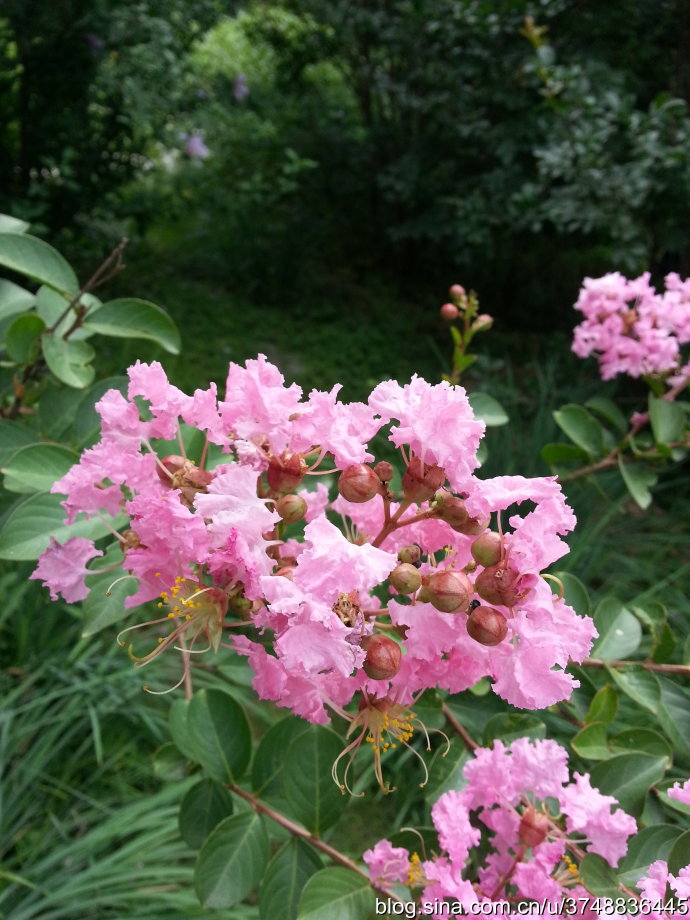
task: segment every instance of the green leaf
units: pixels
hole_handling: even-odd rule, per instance
[[[77,453],[61,446],[42,443],[27,446],[16,452],[4,468],[5,477],[4,484],[6,489],[13,492],[25,492],[48,491],[55,482],[64,476],[78,460]]]
[[[72,305],[67,313],[66,312],[72,298],[43,285],[36,294],[36,311],[44,320],[56,337],[60,337],[71,329],[77,316],[77,305]],[[78,304],[88,307],[90,315],[101,306],[102,302],[92,294],[85,293],[80,295]],[[76,341],[86,339],[93,335],[93,331],[87,330],[80,326],[70,332],[69,341]]]
[[[611,752],[608,746],[606,726],[599,722],[592,722],[579,731],[571,740],[570,744],[577,754],[585,759],[596,760],[605,760],[611,756]]]
[[[94,316],[87,315],[84,325],[84,329],[110,336],[128,338],[141,338],[151,340],[162,346],[167,351],[173,354],[178,354],[180,350],[180,338],[178,330],[170,316],[158,306],[148,301],[131,298],[122,298],[104,303]]]
[[[297,920],[368,920],[373,915],[374,905],[374,894],[367,879],[347,869],[339,867],[331,867],[318,872],[308,880],[302,894]]]
[[[4,467],[18,450],[28,445],[37,443],[39,439],[37,433],[16,422],[8,420],[0,420],[0,466]]]
[[[336,821],[344,808],[346,798],[334,782],[331,773],[332,765],[343,749],[343,742],[334,732],[321,726],[310,726],[308,730],[292,741],[285,756],[285,793],[293,815],[311,831],[319,835]]]
[[[609,674],[622,691],[633,700],[656,715],[658,715],[661,707],[661,690],[659,682],[655,675],[641,668],[632,666],[621,670],[614,668],[609,668]]]
[[[424,790],[425,797],[428,803],[433,804],[445,792],[451,790],[461,791],[466,782],[463,776],[463,769],[470,757],[469,753],[459,739],[452,738],[447,753],[444,747],[437,750],[429,766],[429,780]]]
[[[499,713],[489,719],[484,730],[482,742],[484,746],[490,747],[495,739],[500,739],[509,742],[521,737],[525,737],[533,739],[542,739],[546,737],[546,727],[543,721],[534,715],[522,713]]]
[[[632,613],[622,606],[621,602],[616,597],[605,597],[599,604],[594,614],[594,623],[599,633],[599,637],[594,646],[591,653],[592,657],[608,660],[626,658],[638,649],[642,636],[642,631],[639,621]]]
[[[195,749],[194,760],[200,763],[210,778],[222,783],[231,782],[240,777],[248,765],[251,753],[251,738],[249,724],[243,709],[230,695],[218,689],[201,689],[194,695],[190,703],[187,723],[191,741]]]
[[[588,723],[594,722],[609,723],[615,719],[619,704],[618,696],[614,688],[609,683],[596,692],[593,698],[586,716],[584,720]]]
[[[675,681],[660,675],[656,681],[660,690],[660,704],[658,712],[658,717],[662,728],[676,750],[690,757],[690,695]]]
[[[21,234],[26,232],[31,225],[27,222],[9,215],[4,214],[0,214],[0,233],[6,233]]]
[[[42,240],[27,234],[0,232],[0,264],[10,269],[66,294],[74,294],[79,288],[78,280],[72,268],[62,255]]]
[[[484,421],[488,427],[500,426],[505,424],[509,421],[509,417],[499,402],[493,397],[488,394],[480,392],[474,392],[468,398],[475,416],[479,419]]]
[[[124,606],[126,599],[138,590],[138,582],[136,578],[128,577],[121,566],[107,572],[86,576],[86,583],[90,592],[82,604],[82,613],[84,620],[82,634],[84,638],[94,635],[131,615],[132,611]],[[94,560],[94,567],[103,568],[115,565],[122,560],[122,552],[119,543],[114,543],[109,549],[105,557]]]
[[[290,716],[283,719],[272,726],[262,739],[255,753],[252,768],[252,786],[256,794],[264,798],[285,799],[284,780],[285,754],[291,742],[307,730],[304,721],[296,717]]]
[[[156,779],[166,782],[181,782],[186,777],[186,761],[182,756],[178,748],[171,742],[166,742],[157,749],[153,755],[153,773]]]
[[[63,542],[72,537],[85,537],[89,539],[98,539],[112,533],[111,528],[121,526],[124,521],[122,516],[114,520],[108,514],[102,517],[79,521],[68,527],[65,522],[65,512],[59,495],[43,493],[38,493],[31,496],[13,509],[0,532],[0,559],[21,560],[35,560],[48,547],[51,535],[59,542]]]
[[[259,915],[262,920],[274,920],[279,917],[283,920],[296,920],[301,896],[306,882],[318,871],[322,868],[322,862],[314,849],[298,838],[291,838],[271,859],[261,885],[259,897]]]
[[[182,698],[179,698],[173,702],[170,708],[168,716],[169,728],[172,739],[175,744],[182,753],[191,761],[196,761],[196,751],[190,733],[188,719],[189,715],[190,701]]]
[[[665,779],[657,785],[657,792],[659,796],[659,800],[666,806],[671,808],[687,816],[690,816],[690,805],[682,802],[675,798],[668,796],[668,790],[678,782],[684,783],[685,778],[679,779]]]
[[[659,859],[667,861],[669,853],[675,840],[679,838],[679,827],[666,824],[648,826],[640,830],[630,838],[627,852],[618,865],[617,869],[620,881],[624,884],[630,886],[636,885],[639,879],[646,874],[652,862]]]
[[[667,767],[671,766],[673,754],[671,746],[664,736],[650,728],[631,728],[620,732],[610,738],[609,743],[612,752],[617,753],[640,752],[665,757],[667,761]]]
[[[638,461],[624,462],[623,457],[619,453],[618,458],[618,464],[621,475],[630,494],[639,507],[644,510],[652,503],[652,495],[650,490],[657,482],[657,475],[648,467],[641,465]]]
[[[40,429],[43,436],[49,440],[74,443],[71,430],[78,406],[84,394],[82,391],[60,385],[46,388],[41,396],[38,408],[38,417]]]
[[[45,323],[36,313],[26,313],[16,317],[10,324],[5,335],[5,346],[10,357],[19,364],[27,363],[33,357],[32,350],[45,329]]]
[[[0,321],[17,314],[26,312],[32,308],[35,302],[35,295],[9,280],[0,278]]]
[[[649,413],[651,426],[655,441],[659,445],[664,445],[684,440],[685,426],[685,414],[681,406],[674,402],[657,398],[650,392],[649,397]]]
[[[194,873],[196,891],[203,908],[229,908],[243,900],[258,884],[265,870],[269,854],[269,842],[261,816],[252,811],[224,819],[208,837],[199,854]]]
[[[590,602],[589,595],[585,586],[580,579],[568,572],[557,571],[553,573],[555,577],[559,578],[563,585],[564,591],[564,600],[569,605],[581,616],[589,616],[591,607]]]
[[[41,339],[44,357],[49,368],[58,379],[70,386],[78,388],[84,388],[92,382],[95,374],[94,368],[90,363],[96,354],[91,345],[82,341],[68,341],[49,333],[44,333]]]
[[[616,899],[621,893],[619,888],[618,878],[615,871],[602,856],[589,852],[580,863],[580,875],[583,885],[589,892],[598,897]]]
[[[601,455],[604,443],[602,428],[596,419],[584,407],[574,404],[568,404],[553,413],[554,419],[559,426],[572,441],[588,453],[590,457],[597,457]]]
[[[629,426],[627,420],[618,407],[612,400],[602,397],[596,396],[586,401],[585,406],[590,409],[601,418],[608,423],[622,435],[626,434]]]
[[[218,824],[233,813],[233,799],[229,792],[222,786],[209,779],[203,779],[188,790],[180,806],[179,822],[180,834],[191,849],[200,849],[206,839]]]
[[[604,762],[597,764],[591,771],[591,784],[605,794],[613,795],[627,813],[637,817],[642,813],[647,792],[651,786],[663,778],[666,768],[667,760],[666,756],[657,756],[639,753],[618,754]]]
[[[681,869],[685,868],[690,865],[690,830],[686,830],[675,841],[669,853],[667,862],[669,874],[677,876]]]
[[[586,451],[574,444],[559,443],[547,443],[540,451],[541,457],[548,463],[552,465],[556,465],[560,463],[581,462],[585,462],[589,460],[589,455]]]

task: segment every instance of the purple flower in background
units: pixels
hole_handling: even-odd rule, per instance
[[[233,93],[234,97],[237,101],[241,101],[246,98],[249,93],[249,89],[247,83],[247,78],[245,74],[239,74],[236,78],[233,85]]]
[[[210,151],[199,134],[192,134],[187,140],[184,149],[185,154],[191,158],[196,158],[200,160],[206,159],[209,155]]]

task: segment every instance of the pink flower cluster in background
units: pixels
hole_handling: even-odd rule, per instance
[[[602,379],[607,380],[623,373],[633,377],[674,374],[679,378],[690,372],[690,365],[682,369],[681,347],[690,341],[690,279],[683,280],[674,272],[666,276],[664,294],[658,294],[650,284],[650,273],[645,273],[632,281],[615,272],[596,279],[586,278],[575,306],[586,318],[575,328],[572,349],[581,359],[596,353]]]
[[[415,376],[405,386],[390,380],[377,385],[366,403],[341,403],[338,387],[304,396],[297,384],[286,385],[278,369],[261,356],[243,366],[230,364],[225,398],[218,399],[215,384],[190,396],[170,384],[159,363],[131,366],[127,395],[110,389],[96,406],[102,421],[101,438],[52,489],[63,496],[69,525],[85,518],[111,516],[122,556],[112,576],[126,575],[134,587],[124,606],[135,609],[154,601],[158,645],[136,661],[143,666],[171,645],[180,649],[186,669],[194,652],[230,648],[250,659],[256,692],[312,722],[327,723],[330,707],[379,740],[386,731],[405,744],[410,733],[396,727],[422,690],[439,687],[456,693],[489,676],[495,692],[517,707],[536,709],[568,697],[578,684],[565,667],[586,657],[596,632],[591,618],[578,616],[541,572],[568,552],[563,538],[576,523],[555,478],[477,477],[477,451],[485,426],[475,418],[463,388],[445,382],[432,385]],[[50,544],[33,575],[70,603],[85,598],[89,590],[87,562],[102,551],[82,537]],[[374,464],[372,438],[383,433],[400,459],[400,486],[389,461]],[[185,454],[180,426],[202,433],[195,457]],[[355,700],[359,708],[355,716],[343,708]],[[339,490],[334,501],[325,482]]]
[[[380,885],[404,884],[422,890],[425,902],[455,898],[465,907],[481,902],[524,898],[558,903],[560,898],[590,896],[579,881],[577,866],[585,851],[598,854],[614,867],[626,852],[628,838],[638,830],[635,820],[619,808],[615,799],[593,788],[588,775],[575,773],[573,781],[569,778],[566,750],[554,741],[518,739],[508,747],[496,740],[491,748],[478,748],[463,770],[465,784],[462,790],[443,793],[432,808],[432,820],[438,834],[440,854],[423,860],[384,839],[363,855],[373,880]],[[475,884],[465,879],[471,853],[485,837],[491,850],[483,859]]]

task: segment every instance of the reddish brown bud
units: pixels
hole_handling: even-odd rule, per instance
[[[382,483],[386,483],[390,482],[394,475],[394,467],[388,461],[379,461],[374,467],[374,471]]]
[[[401,649],[397,642],[387,636],[377,634],[366,638],[362,640],[362,647],[366,652],[366,657],[363,665],[363,669],[369,678],[377,680],[385,680],[393,678],[399,671],[401,659]]]
[[[168,455],[160,460],[160,464],[156,464],[156,472],[163,485],[173,488],[173,476],[184,468],[185,458],[179,455]]]
[[[429,597],[429,602],[437,609],[445,613],[465,612],[468,608],[473,594],[471,582],[464,573],[450,570],[436,571],[426,578],[424,584]]]
[[[467,535],[478,535],[484,532],[488,527],[490,523],[490,514],[483,518],[472,517],[468,517],[464,523],[454,528],[458,532]]]
[[[381,481],[372,468],[364,464],[356,464],[346,468],[341,474],[338,481],[338,491],[346,500],[355,503],[363,503],[373,499],[381,490]]]
[[[502,642],[507,633],[507,620],[503,614],[491,607],[485,606],[478,606],[470,612],[467,621],[467,631],[471,638],[484,646],[494,646]]]
[[[402,480],[402,486],[406,499],[417,503],[426,501],[432,497],[443,484],[445,480],[445,471],[437,465],[427,465],[418,457],[413,457],[410,461]]]
[[[421,548],[415,544],[413,545],[409,545],[404,547],[399,550],[397,556],[401,563],[408,563],[414,566],[418,566],[421,560]]]
[[[391,573],[390,580],[397,591],[403,594],[411,594],[417,591],[421,587],[422,577],[417,568],[413,564],[407,563],[398,565]]]
[[[268,484],[271,489],[278,493],[293,492],[300,484],[308,467],[300,454],[285,452],[279,456],[271,457],[266,474]]]
[[[521,574],[501,563],[486,567],[477,577],[475,581],[475,590],[481,597],[489,603],[512,607],[524,598],[528,589],[520,585]]]
[[[459,284],[453,284],[449,290],[449,294],[452,300],[456,303],[466,296],[466,292],[463,286]]]
[[[486,531],[475,540],[471,547],[471,553],[476,562],[484,566],[492,566],[497,564],[502,558],[502,538],[498,533],[491,531]]]
[[[536,811],[535,807],[530,805],[522,815],[519,827],[519,841],[524,845],[528,847],[535,847],[542,843],[547,837],[549,828],[549,820],[546,814]]]
[[[459,314],[458,307],[452,303],[446,303],[441,306],[440,314],[443,319],[450,322],[458,318]]]
[[[469,516],[464,501],[461,499],[444,490],[440,490],[436,495],[436,505],[438,516],[445,522],[455,529],[464,525]]]
[[[289,524],[302,520],[307,510],[307,504],[303,497],[295,494],[288,494],[281,497],[276,503],[276,509],[282,520]]]

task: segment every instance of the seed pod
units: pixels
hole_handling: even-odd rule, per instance
[[[346,500],[355,503],[363,503],[369,501],[381,491],[381,481],[372,468],[364,464],[356,464],[346,468],[341,474],[338,481],[338,491]]]
[[[441,490],[435,494],[437,513],[441,520],[447,523],[456,530],[464,525],[469,517],[465,503],[461,498],[454,496],[445,490]]]
[[[401,563],[408,563],[414,566],[418,566],[421,560],[421,551],[420,547],[416,545],[409,545],[402,548],[398,551],[398,558]]]
[[[418,503],[423,502],[431,498],[442,485],[446,478],[444,469],[436,465],[427,465],[418,457],[413,457],[410,461],[402,480],[402,486],[406,499]]]
[[[490,523],[490,515],[488,515],[484,518],[472,517],[468,517],[464,523],[454,528],[453,529],[460,533],[467,535],[478,535],[484,532],[488,527]]]
[[[447,570],[433,572],[425,582],[425,587],[429,597],[429,602],[440,611],[448,613],[464,612],[468,609],[473,593],[471,582],[463,572]]]
[[[417,591],[420,587],[422,583],[422,576],[416,567],[408,562],[397,566],[391,573],[389,577],[392,584],[396,590],[403,594],[411,594]]]
[[[502,540],[500,534],[493,531],[486,531],[475,540],[471,547],[471,553],[476,562],[483,566],[492,566],[498,564],[502,556]]]
[[[483,645],[491,647],[500,644],[507,634],[507,620],[501,612],[491,607],[479,605],[470,611],[467,621],[467,631],[471,638]]]
[[[282,496],[276,503],[276,509],[282,520],[289,524],[302,520],[307,510],[307,504],[303,497],[293,493]]]
[[[546,838],[548,834],[549,822],[547,815],[541,812],[537,812],[534,806],[530,805],[523,814],[520,822],[518,835],[520,843],[528,847],[535,847],[542,843]]]
[[[475,581],[475,590],[482,598],[490,604],[495,604],[510,607],[514,606],[523,599],[526,593],[526,589],[520,586],[521,575],[503,562],[495,565],[486,567],[477,577]]]
[[[278,493],[294,492],[299,486],[307,469],[306,463],[300,454],[285,452],[279,456],[271,457],[266,474],[267,481],[270,488]]]
[[[374,471],[383,484],[391,481],[395,472],[392,464],[386,461],[379,461],[374,467]]]
[[[392,678],[399,672],[401,659],[401,650],[399,644],[387,636],[377,634],[362,639],[362,647],[366,652],[366,657],[363,665],[363,669],[369,678],[377,680],[387,680]]]

